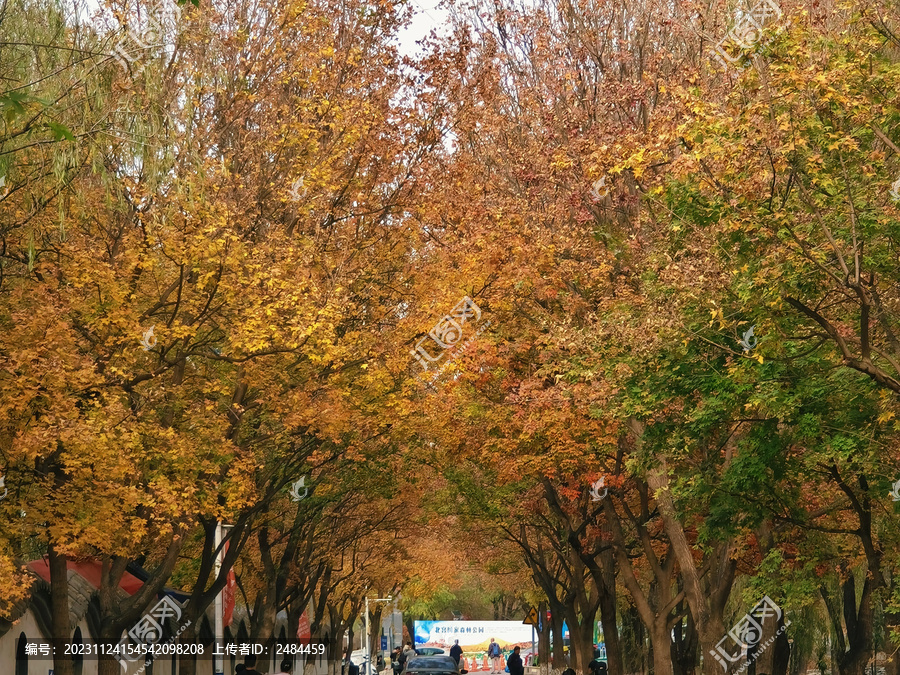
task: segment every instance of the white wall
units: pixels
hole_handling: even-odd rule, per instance
[[[0,640],[0,675],[16,675],[16,648],[19,637],[23,632],[28,640],[40,643],[46,641],[37,624],[33,612],[29,609]],[[53,669],[53,658],[29,656],[28,661],[28,675],[49,675]],[[171,657],[162,657],[153,664],[152,675],[173,675],[172,661]],[[82,675],[98,675],[98,662],[95,656],[83,658]],[[197,665],[197,675],[213,675],[213,668],[211,658],[205,662],[200,660]],[[79,622],[84,642],[88,642],[90,638],[86,621]],[[128,675],[133,675],[139,671],[142,663],[137,662],[129,667]],[[232,675],[234,669],[230,667],[230,658],[225,658],[225,675]],[[150,675],[149,671],[145,670],[142,675]],[[265,672],[261,667],[259,672]]]

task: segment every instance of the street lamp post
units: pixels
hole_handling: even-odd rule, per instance
[[[370,634],[369,609],[369,603],[370,599],[366,595],[365,600],[365,635],[364,642],[365,660],[367,672],[363,675],[373,675],[377,672],[372,668],[371,655],[371,651],[369,646]],[[387,598],[378,598],[372,599],[372,602],[392,602],[392,596],[389,595]]]

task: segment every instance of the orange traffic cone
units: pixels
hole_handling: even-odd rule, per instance
[[[505,662],[505,658],[501,653],[500,664],[501,670],[505,669],[506,664]]]
[[[475,656],[471,657],[471,665],[470,670],[475,671],[479,670],[478,669],[477,660]]]
[[[483,658],[484,670],[488,670],[489,669],[488,658],[485,654]]]

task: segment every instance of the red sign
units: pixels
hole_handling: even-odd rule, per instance
[[[236,600],[236,581],[233,569],[228,572],[225,588],[223,590],[223,626],[231,626]]]
[[[301,615],[298,623],[297,638],[302,641],[309,641],[311,637],[311,626],[306,610]]]
[[[222,593],[223,609],[223,626],[228,627],[232,622],[236,599],[236,580],[233,568],[228,572],[225,586]],[[226,542],[224,552],[228,551],[228,542]]]

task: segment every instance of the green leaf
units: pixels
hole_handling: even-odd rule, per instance
[[[64,125],[54,122],[47,122],[46,125],[51,131],[56,140],[67,140],[74,141],[75,138],[70,129]]]
[[[24,105],[30,98],[28,94],[23,92],[13,91],[0,96],[0,107],[2,107],[7,118],[10,122],[15,116],[25,114],[25,109]]]

